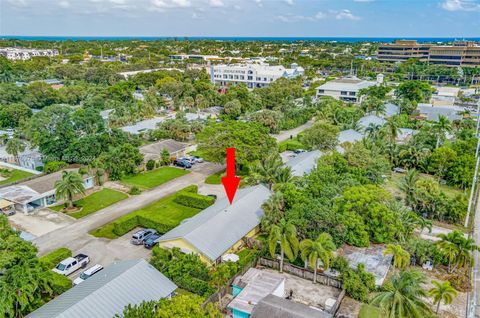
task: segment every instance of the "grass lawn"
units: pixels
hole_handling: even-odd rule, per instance
[[[6,184],[21,180],[28,177],[32,176],[34,174],[24,171],[15,169],[4,173],[2,171],[1,175],[7,179],[0,181],[0,185]]]
[[[171,167],[162,167],[151,171],[143,172],[133,176],[129,176],[122,179],[121,182],[127,185],[132,186],[136,186],[142,189],[151,189],[178,177],[185,175],[190,172],[182,169]]]
[[[223,170],[209,176],[205,179],[205,183],[208,184],[221,184],[221,177],[225,176],[225,170]]]
[[[137,210],[119,218],[116,220],[90,232],[93,236],[113,239],[119,237],[113,232],[114,226],[113,222],[121,222],[137,216],[150,219],[169,226],[174,227],[178,225],[183,220],[192,217],[202,210],[200,209],[187,207],[174,202],[176,194],[166,197],[147,206],[141,209]]]
[[[85,197],[79,200],[75,201],[75,205],[82,208],[82,210],[77,212],[69,213],[67,214],[77,219],[81,218],[113,204],[122,200],[126,199],[128,195],[124,193],[110,189],[105,188],[101,190]],[[61,211],[65,206],[61,204],[50,208],[56,211]]]
[[[380,309],[377,308],[373,306],[367,304],[363,304],[361,308],[359,313],[358,318],[378,318],[382,316]]]

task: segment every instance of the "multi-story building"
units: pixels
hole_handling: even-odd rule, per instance
[[[288,69],[280,65],[276,66],[272,66],[264,64],[235,64],[211,65],[210,70],[211,82],[214,84],[219,84],[222,86],[244,84],[249,88],[264,87],[269,85],[269,84],[282,77],[289,78],[293,78],[304,75],[304,69],[295,63]]]
[[[0,48],[0,54],[10,60],[28,60],[32,58],[32,57],[41,56],[51,57],[59,54],[57,50],[47,49],[38,49],[18,48],[7,47],[5,48]]]
[[[379,61],[394,62],[399,62],[407,60],[411,58],[415,58],[428,63],[455,67],[464,66],[480,66],[480,46],[475,44],[474,42],[458,41],[451,45],[420,44],[414,40],[398,40],[393,43],[389,43],[381,45],[378,50],[377,57]]]
[[[358,96],[358,92],[362,89],[377,85],[383,83],[383,74],[378,74],[376,82],[372,81],[368,81],[360,79],[354,76],[350,76],[326,82],[326,83],[318,87],[316,97],[319,98],[323,96],[329,96],[342,101],[350,102],[354,103],[361,102],[361,97]]]

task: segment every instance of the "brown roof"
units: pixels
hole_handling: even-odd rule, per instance
[[[41,194],[52,190],[55,189],[55,183],[56,181],[61,179],[63,171],[78,171],[78,169],[64,169],[66,170],[56,172],[51,174],[44,175],[40,177],[36,178],[20,183],[18,184],[20,185],[24,185]]]

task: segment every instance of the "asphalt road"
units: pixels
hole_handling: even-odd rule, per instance
[[[289,139],[291,135],[292,136],[294,137],[296,136],[304,130],[312,126],[313,125],[313,121],[311,120],[306,123],[298,127],[294,128],[290,130],[281,131],[279,134],[271,135],[279,142]]]
[[[205,177],[222,169],[221,165],[209,163],[204,163],[194,167],[192,172],[184,176],[174,179],[155,188],[144,192],[137,196],[132,196],[122,201],[101,210],[89,216],[83,218],[62,228],[58,229],[36,238],[33,242],[38,248],[40,256],[59,247],[66,247],[70,249],[75,253],[84,253],[91,256],[93,264],[101,262],[104,266],[109,264],[112,260],[137,258],[144,255],[147,251],[142,247],[134,246],[130,246],[127,239],[120,238],[116,240],[111,240],[92,237],[88,232],[131,212],[141,208],[166,196],[170,195],[187,186],[192,184],[203,185]]]

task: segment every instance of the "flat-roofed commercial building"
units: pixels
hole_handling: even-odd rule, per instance
[[[412,58],[416,58],[423,62],[454,67],[465,66],[475,67],[480,65],[480,46],[473,42],[461,41],[456,42],[452,45],[419,44],[416,40],[398,40],[393,43],[387,43],[379,46],[377,57],[379,61],[390,62],[401,62]]]
[[[357,78],[358,77],[350,76],[346,77],[329,81],[322,85],[317,88],[316,98],[319,98],[323,96],[329,96],[342,101],[355,103],[360,102],[362,98],[358,95],[359,91],[366,88],[380,84],[383,82],[383,75],[379,74],[377,78],[377,82],[369,81]]]

